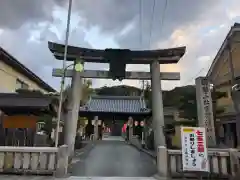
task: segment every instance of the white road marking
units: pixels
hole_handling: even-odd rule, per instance
[[[98,176],[94,177],[80,177],[72,176],[67,179],[69,180],[157,180],[153,177],[96,177]]]
[[[101,140],[108,141],[125,141],[122,137],[116,136],[111,136],[107,137],[103,137],[103,139]]]
[[[69,176],[71,177],[61,178],[61,180],[156,180],[156,178],[152,177],[96,177],[85,177]],[[59,178],[55,178],[50,176],[25,176],[7,175],[0,175],[1,180],[14,180],[18,179],[19,180],[56,180]]]

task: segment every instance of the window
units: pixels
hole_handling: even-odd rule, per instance
[[[19,89],[28,89],[29,87],[29,85],[22,81],[18,79],[16,81],[16,90]]]

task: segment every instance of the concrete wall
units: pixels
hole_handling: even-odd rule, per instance
[[[15,92],[15,91],[17,87],[17,79],[21,80],[22,81],[28,85],[30,90],[39,90],[43,92],[44,93],[46,93],[46,91],[40,87],[34,82],[27,77],[18,72],[14,69],[8,65],[6,64],[0,59],[0,92]]]

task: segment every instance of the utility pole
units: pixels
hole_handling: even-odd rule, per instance
[[[69,0],[68,15],[67,20],[67,24],[65,42],[64,56],[62,68],[62,76],[60,88],[60,94],[58,110],[57,118],[57,122],[55,143],[55,147],[58,147],[59,135],[59,128],[61,119],[62,107],[63,95],[65,80],[65,74],[64,72],[66,68],[67,55],[68,43],[70,27],[71,14],[72,4],[72,0]]]

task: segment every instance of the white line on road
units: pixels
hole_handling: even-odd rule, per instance
[[[157,180],[153,177],[96,177],[98,176],[94,177],[82,177],[72,176],[67,179],[69,180],[91,180],[89,179],[94,180]]]

